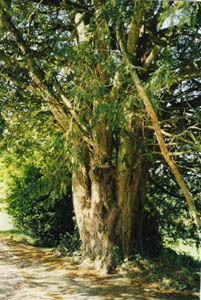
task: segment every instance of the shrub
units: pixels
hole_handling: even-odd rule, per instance
[[[160,253],[163,247],[163,241],[162,236],[159,230],[161,221],[160,216],[157,211],[153,206],[152,203],[149,203],[146,208],[144,212],[144,218],[142,230],[141,250],[151,256],[156,256],[160,255]]]
[[[68,232],[65,233],[60,235],[59,246],[58,244],[57,250],[59,250],[60,251],[62,255],[71,255],[76,254],[80,255],[81,253],[81,243],[77,227],[76,228],[76,224],[74,230],[73,234],[71,234]]]
[[[69,185],[66,193],[62,198],[58,197],[53,200],[50,198],[51,190],[49,190],[44,193],[44,189],[42,187],[42,180],[41,182],[42,175],[36,167],[31,166],[27,166],[24,171],[22,176],[18,177],[13,177],[13,180],[7,200],[8,206],[7,211],[11,216],[16,227],[24,231],[34,237],[37,241],[38,245],[45,246],[55,246],[59,244],[60,235],[67,232],[72,233],[74,225],[72,219],[73,215],[71,190]]]

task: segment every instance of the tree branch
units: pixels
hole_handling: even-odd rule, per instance
[[[149,175],[149,180],[154,184],[162,191],[166,193],[168,195],[172,197],[181,199],[182,201],[183,197],[177,193],[172,192],[168,190],[163,186],[160,184],[150,176]]]
[[[21,33],[14,25],[9,15],[1,8],[1,15],[3,23],[11,33],[11,34],[16,41],[23,54],[27,57],[27,64],[29,68],[30,77],[36,85],[36,89],[32,89],[32,93],[38,92],[40,96],[44,99],[45,102],[49,103],[52,112],[55,117],[65,132],[68,130],[69,124],[69,119],[64,111],[63,107],[51,103],[59,103],[54,94],[51,93],[50,90],[46,84],[45,79],[45,75],[43,70],[39,69],[32,56],[32,51],[28,47]],[[81,123],[77,114],[69,101],[62,91],[57,81],[52,80],[51,84],[57,91],[61,99],[65,105],[68,110],[68,112],[73,118],[82,132],[88,135],[88,131],[87,127],[82,124]],[[91,144],[89,139],[83,135],[83,139],[85,138],[89,144]]]
[[[193,108],[193,109],[201,106],[201,96],[196,97],[198,98],[188,101],[183,101],[180,103],[175,103],[174,105],[170,105],[167,109],[167,111],[172,113],[172,111],[177,110],[185,110],[185,111]]]
[[[146,58],[145,60],[142,69],[143,67],[142,73],[146,72],[149,68],[154,60],[155,60],[161,49],[162,48],[158,45],[156,45],[156,47],[155,45],[149,54]]]
[[[129,54],[135,56],[136,54],[136,46],[140,36],[140,32],[142,25],[142,4],[139,0],[135,2],[135,6],[133,15],[130,26],[129,33],[128,31],[127,47]]]
[[[199,62],[188,64],[187,63],[184,67],[184,70],[181,70],[180,73],[174,74],[173,73],[173,78],[171,83],[170,81],[170,86],[173,86],[174,84],[178,84],[186,80],[196,79],[197,78],[201,78],[201,61],[197,61]]]
[[[171,85],[177,84],[182,82],[183,81],[192,79],[199,78],[201,77],[201,69],[197,69],[199,70],[196,70],[191,73],[190,72],[185,74],[186,73],[182,74],[175,74],[175,77],[172,82]]]
[[[0,50],[0,60],[4,62],[5,64],[9,65],[13,64],[13,63],[10,56],[5,53],[4,51]]]
[[[145,107],[147,113],[151,119],[155,130],[156,137],[158,141],[161,152],[166,162],[170,168],[176,179],[178,184],[182,191],[188,204],[189,210],[192,217],[197,227],[201,227],[201,219],[198,217],[195,206],[185,183],[177,167],[172,159],[170,155],[167,147],[165,143],[159,122],[157,116],[150,100],[145,90],[142,85],[140,80],[130,59],[126,48],[123,42],[120,30],[117,26],[117,36],[118,40],[125,62],[129,68],[132,80],[137,90],[139,97],[142,101],[144,103]]]

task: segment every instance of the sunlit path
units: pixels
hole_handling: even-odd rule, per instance
[[[117,272],[107,276],[98,276],[94,270],[87,270],[80,266],[76,261],[69,257],[57,257],[52,249],[38,248],[11,240],[4,240],[0,238],[0,300],[74,300],[143,300],[192,300],[198,298],[187,291],[177,292],[171,289],[168,291],[162,287],[161,282],[152,283],[147,281],[145,277],[141,277],[139,273],[133,272],[132,276],[127,276],[127,274],[121,274]]]
[[[11,220],[6,212],[2,210],[3,205],[1,203],[0,205],[0,231],[9,230],[13,228],[13,226]]]

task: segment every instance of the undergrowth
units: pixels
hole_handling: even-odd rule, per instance
[[[133,270],[137,271],[140,275],[145,277],[147,281],[151,282],[155,282],[159,281],[162,286],[166,289],[170,288],[178,291],[191,290],[195,292],[199,292],[200,286],[200,273],[201,261],[195,259],[190,256],[186,255],[178,255],[176,252],[169,248],[163,248],[160,256],[156,257],[152,257],[144,253],[139,251],[135,251],[132,256],[125,260],[118,267],[121,271],[128,272],[132,278]]]
[[[0,231],[0,237],[4,239],[12,240],[24,243],[28,243],[34,246],[37,245],[37,241],[31,236],[27,233],[19,229],[9,229],[11,230]]]
[[[122,272],[131,278],[135,278],[137,277],[149,283],[157,283],[166,290],[171,289],[178,291],[188,291],[199,292],[200,286],[200,273],[201,261],[192,258],[191,256],[178,254],[170,248],[163,248],[160,255],[157,257],[152,257],[145,251],[139,250],[135,250],[131,256],[127,259],[123,260],[118,248],[114,247],[113,254],[117,268],[116,267],[117,272]],[[68,233],[60,236],[60,245],[54,250],[59,251],[61,256],[81,256],[81,244],[77,230],[71,235]],[[36,245],[36,241],[24,232],[16,229],[5,231],[0,231],[0,238],[11,239],[15,241]]]

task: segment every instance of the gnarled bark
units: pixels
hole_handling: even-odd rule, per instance
[[[113,259],[112,254],[114,246],[118,246],[124,257],[128,257],[135,244],[140,241],[143,221],[144,202],[146,191],[146,186],[148,171],[151,164],[143,160],[141,155],[134,151],[135,147],[125,139],[122,148],[122,153],[119,153],[119,160],[115,167],[109,163],[100,165],[96,159],[101,154],[90,154],[79,167],[73,171],[73,197],[75,213],[82,242],[83,252],[84,256],[88,257],[94,262],[94,266],[103,273],[109,272],[113,266]],[[128,166],[122,159],[123,152],[127,157],[129,162]]]
[[[73,175],[73,193],[74,209],[76,216],[77,222],[82,243],[83,252],[84,256],[88,257],[95,263],[95,267],[103,271],[108,272],[111,267],[112,261],[112,248],[115,242],[114,240],[115,234],[115,227],[117,220],[119,209],[115,200],[114,190],[111,169],[101,169],[101,168],[88,171],[86,166],[82,165],[78,170],[74,170]]]
[[[119,220],[119,224],[121,229],[119,233],[120,243],[122,251],[124,258],[129,257],[134,247],[140,244],[142,237],[142,231],[144,210],[144,206],[146,194],[146,188],[148,173],[151,164],[139,159],[135,167],[131,170],[127,170],[126,175],[124,172],[124,175],[119,177],[118,183],[119,187],[118,191],[119,195],[119,199],[121,202],[121,217]]]

